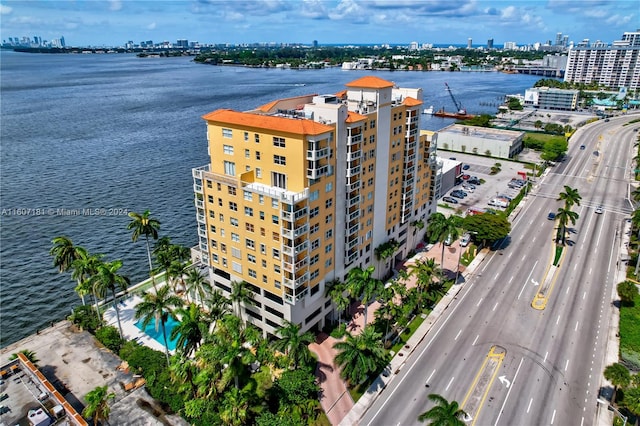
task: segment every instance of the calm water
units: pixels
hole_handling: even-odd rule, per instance
[[[135,323],[136,327],[155,340],[159,343],[164,347],[164,336],[162,332],[162,327],[159,323],[156,331],[156,324],[155,319],[150,321],[146,328],[142,329],[143,322],[142,318]],[[169,316],[165,324],[165,330],[167,338],[167,345],[168,349],[172,351],[176,349],[178,339],[178,335],[174,340],[170,338],[172,332],[174,328],[180,324],[179,322],[170,317]]]
[[[235,67],[218,67],[195,64],[188,58],[138,58],[132,55],[37,55],[1,51],[0,56],[1,88],[0,159],[0,267],[0,347],[24,337],[67,315],[80,301],[72,289],[76,286],[68,274],[58,274],[48,253],[54,236],[65,235],[94,253],[104,253],[108,260],[123,259],[122,272],[136,282],[146,277],[146,251],[142,239],[134,244],[126,227],[129,221],[126,211],[149,211],[161,221],[161,234],[170,236],[174,242],[189,246],[197,244],[190,168],[207,164],[206,128],[201,115],[219,108],[246,110],[279,98],[314,93],[334,93],[345,88],[344,84],[368,73],[336,69],[304,71],[284,70],[258,70]],[[423,87],[425,106],[454,108],[444,86],[445,80],[470,113],[495,112],[496,108],[480,104],[497,104],[504,94],[523,93],[538,77],[495,73],[377,72],[378,76],[406,87]],[[104,209],[113,216],[63,216],[50,210]],[[436,130],[450,124],[451,120],[424,116],[423,128]],[[40,209],[40,214],[16,215],[14,209]]]

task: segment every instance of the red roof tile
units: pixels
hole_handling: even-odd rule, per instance
[[[311,120],[282,117],[239,112],[227,109],[220,109],[202,116],[203,119],[209,122],[216,123],[250,127],[300,135],[316,135],[335,130],[334,127],[322,124]]]
[[[385,88],[394,87],[394,83],[388,81],[374,76],[366,76],[346,84],[347,87],[354,87],[369,88],[378,89]]]

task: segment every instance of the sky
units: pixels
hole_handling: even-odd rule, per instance
[[[640,29],[640,0],[315,0],[27,0],[0,0],[0,39],[7,41],[9,37],[38,36],[45,40],[57,39],[64,35],[67,46],[121,46],[131,39],[136,43],[152,39],[155,43],[183,39],[205,43],[230,43],[234,44],[264,42],[311,44],[315,39],[321,44],[407,44],[411,42],[441,44],[465,44],[470,37],[475,45],[485,45],[491,37],[497,46],[509,41],[520,45],[554,41],[558,32],[568,35],[570,41],[599,40],[609,43],[620,39],[623,33]]]

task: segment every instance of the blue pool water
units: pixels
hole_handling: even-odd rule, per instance
[[[143,320],[141,319],[136,322],[136,327],[152,338],[158,342],[164,347],[164,341],[161,324],[158,324],[158,328],[156,332],[155,320],[151,320],[145,329],[142,328]],[[170,339],[171,331],[180,323],[169,316],[165,326],[167,338],[167,343],[168,349],[172,351],[176,349],[177,339]]]

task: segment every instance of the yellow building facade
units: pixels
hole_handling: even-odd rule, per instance
[[[199,243],[192,251],[193,260],[207,267],[211,284],[226,295],[230,294],[234,282],[245,281],[254,303],[242,306],[242,317],[262,329],[265,336],[274,335],[284,319],[301,325],[303,330],[320,329],[334,317],[334,307],[325,294],[327,283],[343,279],[351,268],[375,265],[377,277],[382,278],[421,241],[424,231],[415,226],[419,221],[425,222],[436,207],[431,184],[435,162],[434,144],[419,134],[422,90],[398,88],[392,83],[376,77],[367,76],[346,84],[346,90],[330,95],[310,95],[278,100],[249,111],[218,110],[205,115],[210,163],[193,171]],[[376,247],[397,246],[392,256],[380,260]]]

